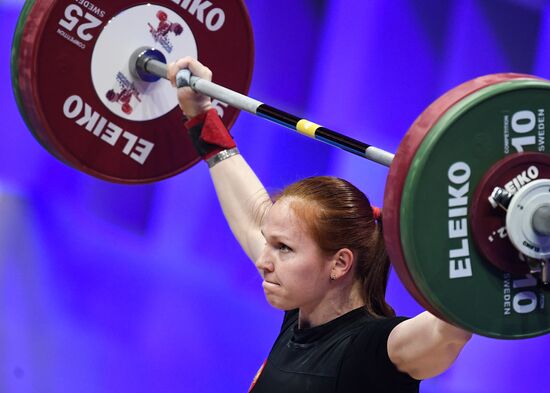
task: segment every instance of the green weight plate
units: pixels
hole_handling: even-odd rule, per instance
[[[384,194],[384,237],[392,264],[398,276],[415,300],[427,310],[442,319],[446,319],[423,295],[415,282],[407,264],[401,245],[400,218],[400,207],[408,202],[403,196],[403,187],[413,159],[419,147],[426,136],[445,113],[456,104],[477,91],[500,82],[516,79],[533,78],[529,75],[505,73],[483,76],[466,82],[450,90],[433,102],[414,122],[400,144],[391,166]]]
[[[17,105],[23,119],[27,127],[38,142],[47,150],[52,154],[58,156],[50,147],[43,136],[36,127],[33,127],[31,121],[23,104],[23,99],[21,93],[19,81],[19,63],[21,43],[22,38],[24,35],[24,31],[27,25],[28,17],[35,2],[35,0],[27,0],[24,4],[18,19],[12,43],[11,52],[11,58],[10,63],[12,88]]]
[[[28,16],[32,7],[36,0],[27,0],[24,5],[19,16],[16,26],[16,28],[12,42],[11,53],[11,75],[12,87],[18,108],[26,121],[25,114],[25,110],[22,103],[21,93],[19,87],[19,53],[21,41]]]
[[[449,321],[478,334],[498,338],[525,338],[550,332],[550,310],[545,301],[550,292],[533,277],[516,275],[499,270],[485,260],[475,247],[469,221],[472,196],[485,173],[499,160],[520,150],[548,152],[549,124],[546,119],[546,111],[550,106],[550,82],[533,79],[517,79],[496,83],[471,94],[449,108],[430,130],[415,153],[409,168],[403,190],[400,217],[401,246],[412,278],[423,295],[433,307]]]

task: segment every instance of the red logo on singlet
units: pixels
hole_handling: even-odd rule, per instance
[[[254,378],[249,389],[248,393],[250,393],[253,389],[262,373],[266,365],[267,360],[265,360],[259,369]]]

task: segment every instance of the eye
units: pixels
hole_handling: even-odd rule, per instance
[[[279,243],[277,246],[277,248],[280,252],[287,253],[292,251],[292,249],[285,244],[283,243]]]

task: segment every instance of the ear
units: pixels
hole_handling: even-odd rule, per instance
[[[331,279],[335,280],[343,277],[350,271],[353,266],[354,262],[354,255],[352,251],[347,248],[343,248],[334,254],[332,261],[332,265],[330,274]]]

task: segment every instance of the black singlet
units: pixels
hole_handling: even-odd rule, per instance
[[[298,329],[298,310],[286,312],[282,328],[264,366],[252,387],[251,393],[370,393],[391,393],[395,392],[406,393],[418,392],[420,382],[412,378],[407,374],[399,372],[390,360],[387,353],[387,339],[393,328],[406,319],[401,317],[377,319],[370,316],[364,308],[358,308],[323,325],[306,329]]]

